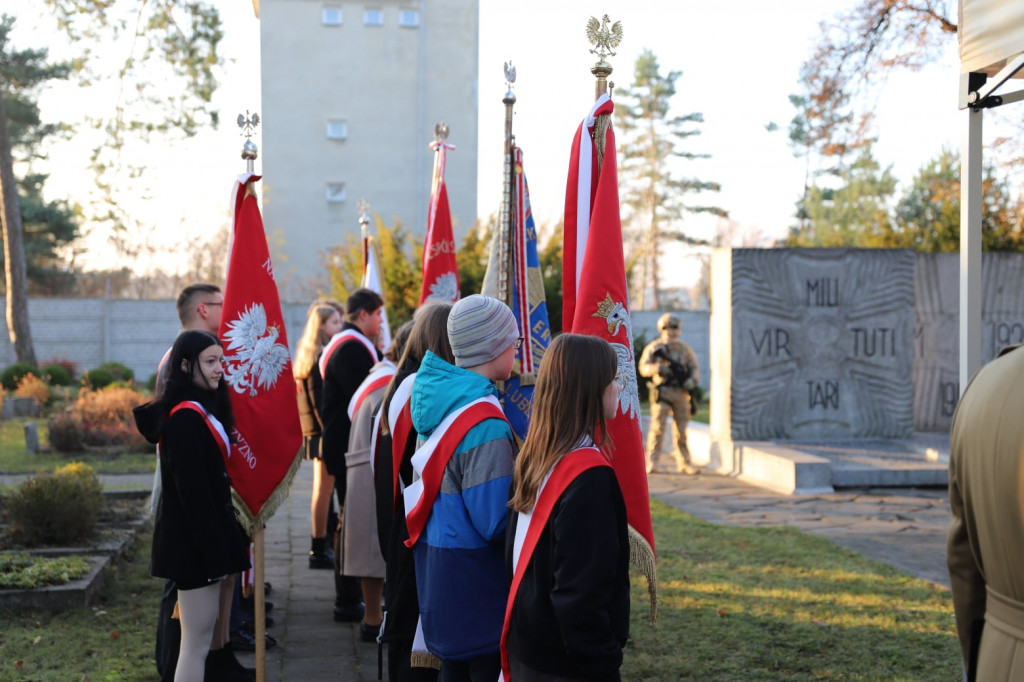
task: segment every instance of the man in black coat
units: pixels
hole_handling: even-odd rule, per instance
[[[340,514],[343,514],[346,485],[346,472],[345,457],[348,445],[351,422],[348,416],[348,406],[354,393],[381,357],[375,343],[382,324],[383,301],[379,294],[362,287],[351,294],[345,303],[346,321],[341,330],[325,347],[320,360],[320,367],[323,378],[322,411],[322,458],[329,473],[334,476]],[[340,622],[354,622],[362,619],[363,611],[357,578],[342,576],[340,570],[341,553],[338,544],[341,525],[340,521],[335,536],[335,578],[336,596],[333,619]]]

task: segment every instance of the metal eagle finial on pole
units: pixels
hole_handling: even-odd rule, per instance
[[[623,36],[622,22],[617,21],[609,26],[610,18],[606,13],[600,21],[592,16],[587,23],[586,32],[589,41],[594,47],[589,51],[598,57],[599,61],[591,67],[591,73],[596,77],[595,90],[595,99],[599,99],[606,94],[610,97],[608,78],[613,71],[613,67],[605,61],[606,57],[615,56],[613,49],[621,43]],[[594,137],[597,154],[597,164],[599,172],[603,163],[605,134],[611,124],[611,116],[607,114],[600,114],[594,127]],[[610,87],[615,88],[613,82]]]

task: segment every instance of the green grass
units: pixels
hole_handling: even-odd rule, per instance
[[[31,455],[25,449],[24,424],[31,419],[25,418],[0,420],[0,473],[34,473],[52,470],[71,461],[80,461],[89,465],[98,473],[142,473],[154,471],[156,460],[154,453],[128,453],[113,451],[90,451],[78,453],[64,453],[50,452]],[[31,420],[37,423],[40,443],[48,443],[48,434],[47,421],[44,417]]]
[[[92,607],[74,609],[55,614],[42,612],[0,612],[0,680],[62,681],[123,682],[156,680],[153,658],[157,612],[164,582],[151,577],[147,571],[151,533],[149,529],[138,537],[129,560],[111,574],[101,594]]]
[[[771,681],[828,680],[947,681],[959,679],[960,663],[949,592],[811,535],[787,528],[740,528],[708,524],[653,500],[652,511],[659,552],[659,605],[657,625],[651,626],[644,578],[633,579],[631,627],[632,642],[625,651],[622,678],[631,681]],[[163,581],[148,576],[147,563],[151,533],[146,531],[135,544],[134,557],[117,574],[94,607],[71,610],[58,615],[38,613],[0,613],[0,680],[109,680],[155,680],[153,657],[156,615]]]
[[[625,680],[791,681],[796,680],[954,680],[960,678],[960,656],[949,592],[814,536],[784,527],[746,528],[711,525],[656,501],[651,502],[658,553],[659,603],[657,626],[651,626],[645,579],[633,579],[631,627],[632,643],[626,650],[622,675]]]

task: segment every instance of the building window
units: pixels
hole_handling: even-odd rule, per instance
[[[410,28],[414,28],[419,26],[419,14],[418,10],[399,10],[399,26]]]
[[[326,201],[329,203],[341,203],[345,202],[347,198],[346,193],[346,188],[344,183],[328,183],[326,187]]]
[[[325,7],[322,11],[322,24],[325,26],[340,26],[342,23],[342,12],[341,8],[333,7]]]
[[[335,140],[343,140],[347,139],[347,122],[342,120],[327,120],[326,135],[328,139]]]
[[[383,14],[381,9],[366,9],[364,12],[364,25],[369,26],[383,26]]]

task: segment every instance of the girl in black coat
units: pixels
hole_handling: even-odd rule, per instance
[[[220,579],[249,568],[246,539],[235,517],[224,460],[230,447],[229,437],[233,424],[227,386],[223,378],[223,350],[215,336],[205,331],[184,331],[175,341],[168,363],[168,379],[161,398],[135,409],[137,428],[151,442],[160,442],[160,462],[163,490],[155,521],[150,570],[152,575],[176,581],[178,589],[178,611],[183,635],[174,681],[202,680],[218,612]]]
[[[583,679],[617,681],[629,625],[629,551],[625,503],[613,469],[608,465],[606,421],[616,416],[621,381],[615,352],[605,340],[592,336],[563,334],[554,339],[546,353],[536,383],[529,431],[515,464],[505,556],[510,577],[521,576],[506,619],[507,634],[503,639],[503,661],[514,682],[543,682]],[[537,541],[531,553],[526,528]],[[543,523],[537,536],[532,524]]]

